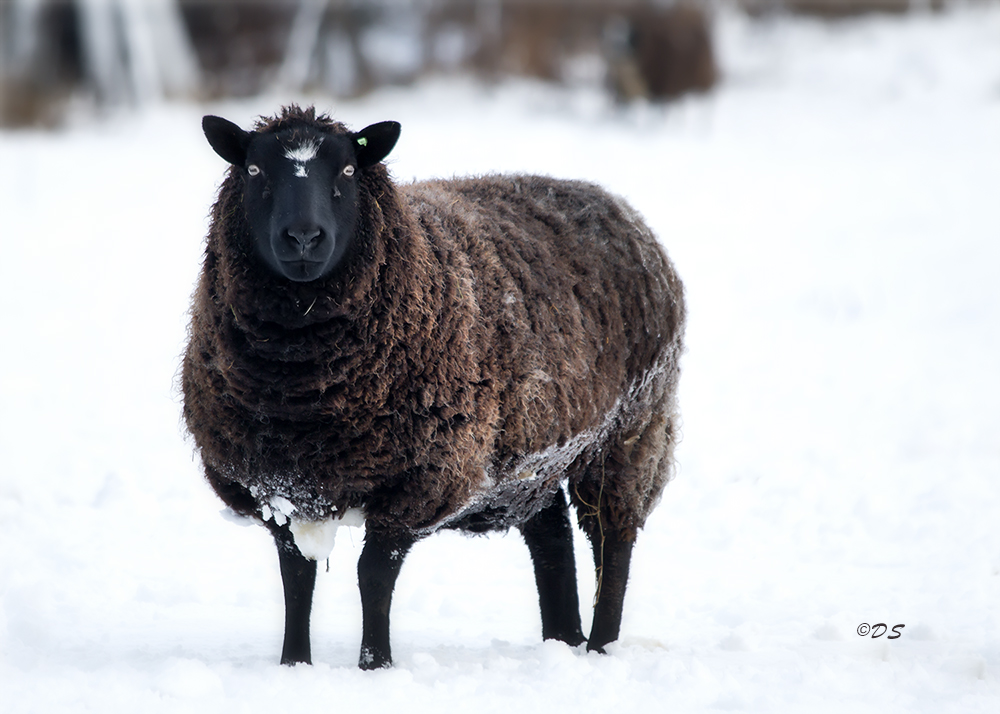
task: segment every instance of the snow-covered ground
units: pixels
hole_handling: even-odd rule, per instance
[[[786,19],[754,24],[723,12],[718,36],[726,80],[715,94],[662,108],[616,110],[587,88],[567,91],[518,82],[487,90],[465,82],[433,82],[348,103],[313,99],[355,127],[391,117],[405,127],[391,166],[398,179],[492,171],[529,171],[596,180],[633,201],[661,236],[687,285],[690,322],[680,395],[685,425],[677,475],[637,543],[620,642],[604,658],[541,639],[528,552],[516,533],[473,539],[446,532],[418,544],[404,567],[393,604],[395,669],[365,674],[356,669],[361,616],[354,571],[363,532],[342,529],[326,574],[319,578],[313,622],[314,667],[280,668],[281,592],[274,548],[263,528],[241,528],[222,518],[181,427],[176,375],[209,206],[225,167],[200,136],[201,113],[221,113],[244,125],[289,97],[208,106],[170,105],[99,121],[84,117],[60,133],[0,133],[0,712],[380,711],[541,711],[1000,712],[1000,7],[832,24]],[[576,543],[585,622],[594,590],[588,548]],[[859,637],[860,624],[905,625],[898,639]]]

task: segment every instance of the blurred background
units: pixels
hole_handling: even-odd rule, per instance
[[[407,84],[429,75],[472,74],[486,83],[518,75],[557,83],[600,85],[622,103],[642,98],[659,101],[709,89],[720,79],[713,45],[712,16],[717,3],[705,0],[0,0],[0,127],[57,125],[72,104],[99,107],[141,105],[164,98],[207,99],[251,96],[268,90],[322,92],[339,98],[356,97],[383,86]],[[790,13],[839,18],[865,13],[903,13],[941,8],[948,0],[735,0],[751,17]]]

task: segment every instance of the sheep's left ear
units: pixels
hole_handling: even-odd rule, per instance
[[[359,168],[366,168],[383,160],[391,152],[399,137],[402,126],[396,121],[386,121],[370,125],[359,132],[350,135],[355,148]]]

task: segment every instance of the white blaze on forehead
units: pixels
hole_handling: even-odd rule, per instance
[[[284,153],[285,157],[295,163],[295,176],[300,177],[307,177],[307,173],[305,165],[308,161],[315,159],[318,154],[319,147],[322,142],[322,138],[312,138],[294,147],[287,148]]]
[[[295,147],[287,148],[285,152],[285,157],[297,163],[304,163],[316,158],[320,145],[322,142],[322,138],[311,138]]]

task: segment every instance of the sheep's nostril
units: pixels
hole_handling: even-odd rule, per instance
[[[287,230],[287,235],[302,248],[309,248],[313,247],[321,240],[322,232],[319,228],[292,228]]]

